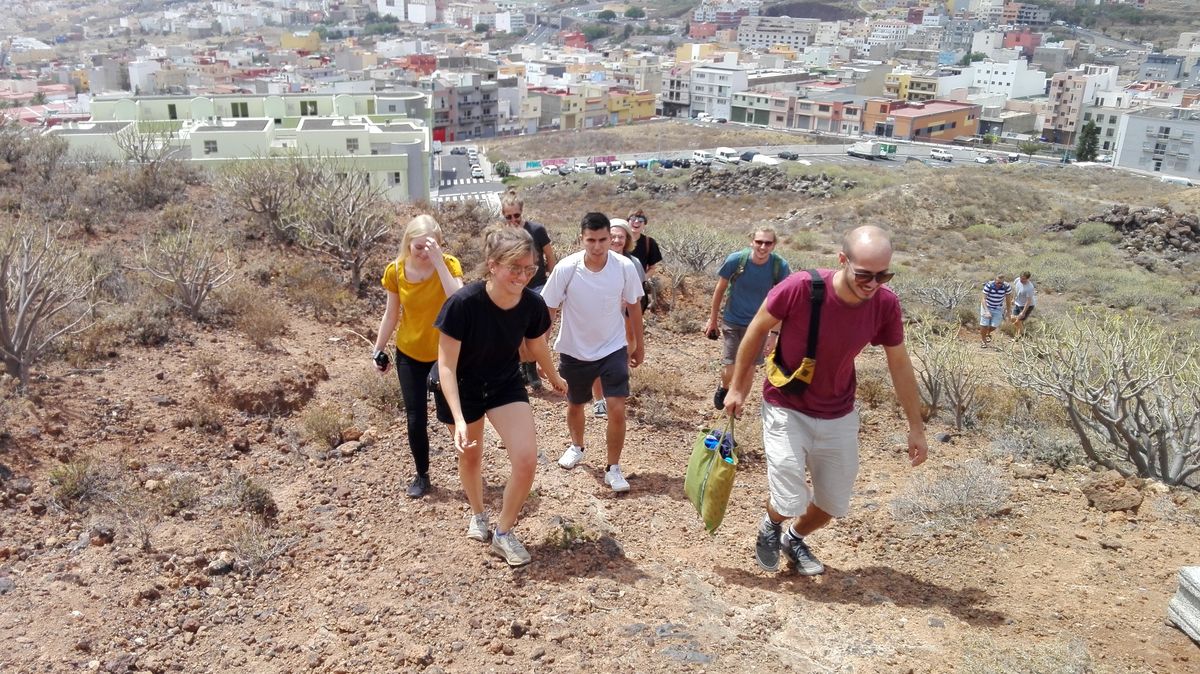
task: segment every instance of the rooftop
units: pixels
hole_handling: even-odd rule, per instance
[[[323,118],[306,118],[301,121],[301,128],[304,130],[329,130],[335,128],[349,130],[362,130],[367,128],[366,125],[358,122],[351,122],[338,118],[333,118],[325,117]]]
[[[108,135],[115,134],[134,123],[130,121],[110,121],[106,122],[86,122],[75,125],[58,126],[54,131],[55,134],[66,135],[90,135],[94,134],[103,135]]]
[[[194,131],[203,132],[243,131],[261,131],[266,129],[271,120],[265,119],[239,119],[235,120],[224,120],[214,124],[209,124],[197,127]]]
[[[930,101],[923,104],[910,105],[900,108],[893,108],[887,115],[894,117],[918,117],[928,115],[959,111],[969,107],[979,107],[971,104],[967,104],[943,101]]]

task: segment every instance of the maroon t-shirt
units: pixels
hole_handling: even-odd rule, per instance
[[[779,390],[764,379],[763,399],[774,405],[799,411],[814,418],[833,419],[846,415],[853,410],[856,388],[855,357],[868,345],[896,346],[903,343],[904,335],[899,300],[891,289],[882,286],[866,303],[851,307],[840,300],[833,286],[834,270],[818,270],[826,285],[817,345],[816,367],[813,380],[802,394],[796,395]],[[808,329],[811,310],[811,279],[807,271],[798,271],[774,287],[766,298],[766,310],[781,321],[780,342],[787,367],[794,369],[803,358],[807,350]]]

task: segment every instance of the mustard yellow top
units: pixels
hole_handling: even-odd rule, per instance
[[[398,268],[394,260],[386,268],[381,282],[385,289],[398,295],[401,311],[394,338],[398,350],[413,359],[424,362],[437,361],[438,341],[438,331],[432,326],[447,296],[436,271],[427,278],[417,283],[411,283],[405,279],[403,265]],[[451,276],[462,278],[461,263],[453,256],[443,252],[443,258]]]

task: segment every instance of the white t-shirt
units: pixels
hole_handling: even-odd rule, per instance
[[[554,346],[556,351],[584,361],[600,360],[627,345],[625,329],[625,309],[627,305],[637,303],[644,293],[633,263],[623,256],[609,252],[605,266],[598,272],[588,270],[584,262],[584,250],[568,256],[556,264],[541,292],[548,307],[562,310],[559,333]]]
[[[1014,279],[1012,283],[1014,290],[1014,304],[1018,306],[1036,306],[1036,292],[1032,279],[1027,283],[1022,282],[1021,277],[1019,276]]]

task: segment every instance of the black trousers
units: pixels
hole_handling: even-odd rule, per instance
[[[428,389],[427,378],[431,369],[436,365],[436,361],[426,362],[416,360],[396,350],[395,365],[403,399],[410,447],[418,475],[428,476],[430,451],[428,431]]]

